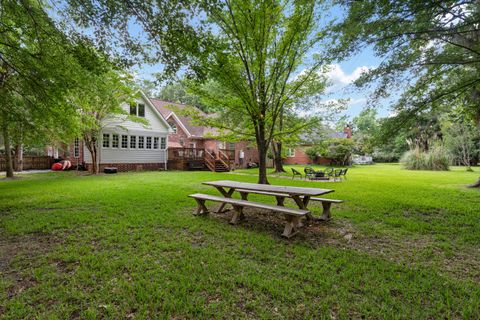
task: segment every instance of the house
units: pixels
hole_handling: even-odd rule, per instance
[[[109,118],[105,120],[100,137],[98,154],[100,171],[107,167],[117,167],[119,171],[144,170],[165,170],[167,167],[168,151],[167,153],[168,141],[168,134],[172,130],[163,116],[146,96],[141,92],[135,103],[131,105],[126,103],[122,105],[123,110],[129,114],[146,119],[146,124],[130,120],[127,115],[113,115]],[[89,170],[92,165],[91,155],[81,139],[76,139],[73,144],[65,148],[63,154],[58,155],[63,158],[71,161],[73,165],[84,164]]]
[[[248,141],[233,142],[220,141],[212,137],[218,133],[215,128],[212,128],[195,124],[192,117],[182,115],[182,112],[187,106],[183,104],[169,102],[156,99],[150,99],[152,103],[163,116],[169,124],[172,129],[168,137],[168,168],[173,169],[182,170],[205,167],[213,171],[228,171],[235,168],[246,168],[247,164],[253,162],[258,163],[258,153],[256,148]],[[196,111],[202,116],[207,117],[209,116],[197,108]]]
[[[329,165],[331,164],[332,160],[328,158],[322,157],[317,157],[314,161],[307,155],[306,151],[313,146],[311,137],[303,136],[303,141],[300,145],[292,148],[287,148],[286,152],[286,156],[283,160],[283,163],[289,165],[295,164],[306,165],[310,164]],[[327,134],[328,138],[343,138],[350,139],[352,136],[352,132],[351,127],[347,125],[342,132],[331,132]]]

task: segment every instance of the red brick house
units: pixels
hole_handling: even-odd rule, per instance
[[[283,160],[283,164],[295,164],[306,165],[311,164],[330,165],[332,161],[331,159],[323,157],[318,157],[314,160],[310,159],[310,158],[305,151],[314,145],[310,142],[307,141],[293,148],[288,148],[286,151],[287,156]],[[346,126],[343,132],[336,132],[329,134],[329,138],[343,138],[350,139],[352,136],[352,131],[350,126]]]
[[[172,129],[168,137],[168,166],[170,169],[185,170],[191,168],[198,168],[205,167],[213,171],[226,171],[237,168],[245,168],[249,162],[258,162],[258,153],[256,148],[248,141],[233,142],[220,141],[211,137],[218,133],[216,129],[195,124],[192,118],[181,114],[187,106],[183,104],[169,102],[151,98],[152,103],[167,121]],[[207,117],[209,116],[199,109],[195,110],[202,116]]]

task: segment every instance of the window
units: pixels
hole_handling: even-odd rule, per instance
[[[136,136],[130,136],[130,149],[135,149],[136,147]]]
[[[180,144],[183,148],[184,144],[184,140],[182,137],[179,141]]]
[[[110,134],[106,133],[104,133],[103,136],[103,141],[102,146],[105,148],[109,148],[110,146]]]
[[[160,148],[161,149],[163,150],[166,149],[166,139],[165,137],[161,137]]]
[[[159,147],[159,137],[154,137],[153,143],[153,147],[154,149],[158,149]]]
[[[119,146],[119,138],[118,134],[112,134],[112,148],[118,148]]]
[[[136,104],[131,104],[130,107],[130,115],[132,115],[136,116],[137,110]]]
[[[228,142],[228,150],[235,150],[235,143],[234,142],[230,142],[229,144]]]
[[[138,104],[138,117],[145,117],[145,105],[143,104]]]
[[[147,138],[146,136],[146,147],[147,149],[151,149],[152,147],[152,137],[148,136]]]
[[[145,117],[145,105],[143,104],[131,104],[130,107],[130,115],[141,117]]]
[[[291,148],[288,148],[286,153],[287,157],[295,157],[295,149]]]
[[[75,158],[79,158],[80,154],[80,143],[79,138],[76,138],[74,142],[74,156]]]
[[[125,149],[128,148],[128,136],[126,135],[122,135],[121,146],[121,148]]]
[[[144,138],[143,136],[139,136],[138,139],[138,147],[139,149],[143,149],[144,147]]]
[[[172,129],[174,134],[178,133],[177,132],[177,128],[176,124],[172,122],[171,124],[170,122],[170,125]]]

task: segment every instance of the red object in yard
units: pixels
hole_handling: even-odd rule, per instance
[[[63,167],[62,163],[58,162],[59,163],[54,163],[51,168],[54,171],[61,171]]]

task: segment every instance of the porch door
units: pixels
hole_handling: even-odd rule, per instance
[[[188,150],[190,159],[191,158],[196,158],[196,142],[190,142],[189,144],[189,148]]]

